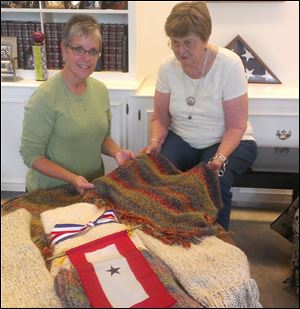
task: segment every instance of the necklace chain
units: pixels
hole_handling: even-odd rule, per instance
[[[196,102],[195,95],[201,82],[203,82],[203,80],[206,68],[208,57],[208,50],[206,50],[206,54],[203,65],[200,77],[198,82],[195,88],[192,96],[186,96],[185,78],[184,70],[183,73],[183,84],[186,100],[187,106],[188,104],[188,109],[195,105]],[[191,112],[188,117],[188,119],[192,119],[192,117]]]

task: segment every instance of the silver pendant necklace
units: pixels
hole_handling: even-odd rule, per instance
[[[182,71],[183,73],[183,83],[186,100],[186,104],[188,105],[188,109],[190,110],[190,108],[194,106],[196,102],[195,95],[201,82],[203,82],[203,78],[205,73],[208,57],[209,53],[207,49],[206,50],[206,55],[205,57],[203,66],[199,80],[195,88],[194,92],[192,96],[186,96],[185,78],[184,74],[185,75],[184,71]],[[192,118],[191,112],[190,111],[188,118],[190,121]]]

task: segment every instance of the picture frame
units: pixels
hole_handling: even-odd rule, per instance
[[[241,59],[244,66],[246,76],[248,83],[252,83],[275,84],[281,84],[281,81],[279,79],[269,68],[247,43],[239,34],[229,43],[224,47],[231,50],[237,54]]]
[[[1,37],[1,73],[8,74],[15,72],[17,68],[17,37]]]
[[[1,37],[1,81],[10,81],[12,80],[16,82],[17,81],[21,80],[22,78],[16,75],[16,71],[18,68],[18,64],[17,59],[18,61],[17,42],[17,37],[3,37],[5,36]]]
[[[17,37],[2,37],[1,35],[1,59],[6,58],[16,59],[17,57]]]

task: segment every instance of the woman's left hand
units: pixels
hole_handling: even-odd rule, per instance
[[[135,156],[133,152],[129,150],[125,149],[121,149],[120,151],[116,153],[115,158],[118,164],[119,165],[120,165],[127,161],[135,158]]]
[[[222,166],[223,163],[221,161],[217,160],[211,160],[213,161],[209,162],[209,164],[211,167],[213,169],[217,171],[219,171]]]

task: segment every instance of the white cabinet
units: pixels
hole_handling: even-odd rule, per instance
[[[136,75],[136,8],[135,1],[128,1],[128,9],[124,10],[104,9],[52,9],[44,8],[45,1],[39,1],[39,8],[1,8],[1,22],[6,21],[16,21],[41,23],[41,30],[45,33],[44,24],[51,22],[57,23],[66,22],[74,13],[82,13],[89,14],[95,17],[98,22],[102,24],[128,24],[128,72],[113,72],[103,71],[94,73],[93,76],[100,79],[117,80],[135,80],[137,76]],[[18,75],[22,77],[27,76],[30,78],[34,79],[34,72],[23,72],[23,70],[19,70]],[[50,76],[54,73],[50,71]]]
[[[298,89],[294,88],[288,88],[283,85],[255,85],[251,84],[249,87],[249,119],[251,123],[258,146],[275,147],[290,147],[299,148],[299,102]],[[151,115],[153,111],[153,107],[154,81],[146,81],[136,95],[129,98],[128,103],[130,112],[128,116],[128,146],[136,152],[146,146],[149,142]]]
[[[25,88],[19,88],[18,93],[15,88],[8,89],[6,88],[1,88],[1,191],[25,191],[25,177],[27,168],[24,164],[19,152],[24,110],[25,103],[36,88],[27,87]]]

